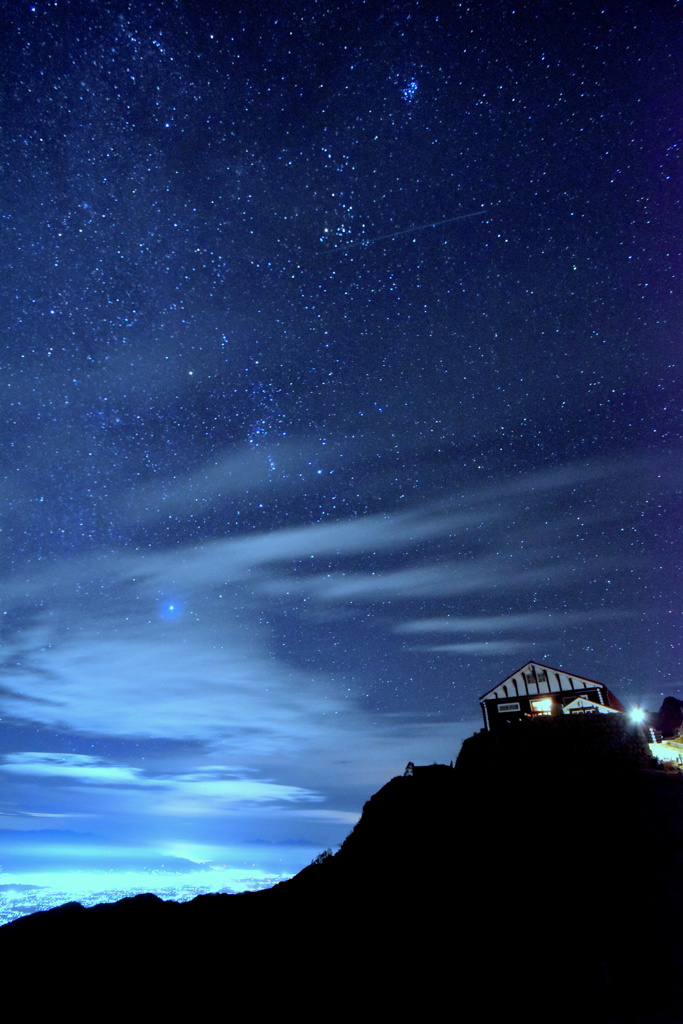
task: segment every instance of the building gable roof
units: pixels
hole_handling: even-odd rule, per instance
[[[576,690],[607,689],[603,684],[590,679],[569,674],[562,670],[538,663],[529,662],[480,697],[480,701],[507,699],[513,699],[517,696],[531,696]]]

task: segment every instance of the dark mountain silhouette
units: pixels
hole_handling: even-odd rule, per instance
[[[660,731],[665,738],[670,738],[675,736],[680,732],[683,725],[683,701],[677,699],[673,697],[666,697],[662,703],[658,713],[654,716],[656,728]]]
[[[592,1021],[610,1024],[680,1024],[683,1020],[683,774],[662,769],[651,759],[643,736],[620,716],[563,717],[532,720],[495,735],[480,732],[466,741],[454,768],[436,764],[393,779],[368,801],[358,824],[335,855],[322,857],[292,879],[269,890],[236,896],[202,896],[187,904],[166,903],[149,894],[86,910],[74,904],[16,921],[0,929],[1,960],[13,985],[20,979],[35,1009],[64,999],[88,1014],[203,1016],[214,1013],[338,1018],[349,1014],[430,1021],[452,1016],[467,1021]]]

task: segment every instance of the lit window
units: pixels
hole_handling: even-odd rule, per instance
[[[553,708],[553,702],[552,698],[545,698],[531,701],[532,713],[536,715],[551,715]]]

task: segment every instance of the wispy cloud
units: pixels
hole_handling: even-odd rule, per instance
[[[224,813],[227,808],[246,805],[309,802],[320,802],[324,798],[312,790],[227,771],[221,767],[203,766],[192,772],[158,775],[152,766],[146,770],[88,755],[45,752],[22,752],[6,756],[0,766],[0,772],[17,776],[35,777],[47,782],[89,788],[91,792],[100,791],[110,807],[114,790],[123,790],[121,797],[125,806],[151,815],[183,818]],[[62,802],[68,806],[70,797],[63,793]]]
[[[123,499],[123,503],[136,522],[151,520],[169,515],[188,516],[206,512],[222,505],[228,499],[243,502],[247,496],[255,493],[280,494],[284,490],[300,489],[310,481],[314,483],[322,472],[329,473],[330,468],[338,464],[339,454],[334,445],[324,446],[298,437],[287,441],[266,441],[258,445],[243,444],[208,460],[184,477],[151,481],[133,488]]]
[[[2,704],[7,715],[88,733],[183,739],[224,739],[228,748],[239,753],[271,753],[278,749],[290,750],[310,737],[313,711],[322,697],[323,680],[312,692],[310,679],[279,664],[260,649],[252,628],[249,641],[241,637],[234,620],[224,623],[221,647],[209,643],[201,623],[191,618],[189,622],[175,623],[122,624],[115,634],[101,635],[95,629],[59,638],[51,636],[29,653],[19,675],[7,668]],[[331,692],[326,695],[331,711],[337,706]],[[33,695],[40,701],[25,700]]]
[[[81,754],[38,752],[28,752],[8,754],[0,765],[0,771],[22,775],[67,779],[83,784],[92,783],[107,786],[152,786],[165,785],[158,780],[147,778],[139,771],[124,765],[107,763],[103,759]]]
[[[529,650],[529,642],[508,640],[509,641],[476,641],[459,643],[435,645],[421,645],[418,649],[423,651],[451,653],[482,656],[498,656],[520,650]]]
[[[168,576],[171,562],[173,578],[178,585],[217,584],[243,579],[246,573],[258,567],[318,558],[341,558],[381,551],[389,552],[414,548],[422,543],[450,535],[480,521],[480,515],[427,508],[404,513],[369,515],[331,522],[273,530],[266,533],[216,540],[170,552],[161,552],[125,560],[120,569],[136,572],[144,579]],[[495,518],[491,512],[486,518]]]
[[[457,561],[429,564],[395,570],[380,570],[369,573],[328,573],[308,576],[302,579],[288,579],[265,583],[263,588],[270,593],[302,593],[323,601],[359,601],[408,600],[418,598],[434,598],[482,593],[494,593],[513,590],[520,592],[540,584],[557,584],[571,575],[577,580],[581,571],[556,560],[555,556],[549,552],[546,558],[538,557],[539,565],[519,564],[507,565],[494,555],[473,556]]]
[[[623,611],[597,608],[590,610],[569,612],[565,611],[555,612],[543,610],[519,614],[480,616],[448,616],[413,620],[397,624],[394,631],[403,634],[438,633],[472,634],[477,633],[496,633],[522,630],[533,632],[562,629],[573,626],[599,621],[628,617],[629,613]]]

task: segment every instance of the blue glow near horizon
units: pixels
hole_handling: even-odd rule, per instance
[[[219,892],[234,893],[268,888],[292,876],[293,871],[265,872],[252,865],[242,867],[213,867],[198,871],[190,876],[172,871],[56,871],[2,875],[0,886],[0,926],[18,918],[73,902],[88,906],[113,902],[142,893],[152,893],[162,899],[185,902],[201,895]]]
[[[172,842],[154,852],[130,847],[98,849],[73,842],[64,851],[52,842],[40,846],[40,857],[28,857],[26,869],[0,871],[0,926],[17,918],[72,902],[88,906],[113,902],[142,893],[151,893],[165,900],[184,902],[203,894],[254,891],[270,887],[294,875],[309,863],[319,851],[313,844],[283,844],[268,850],[265,855],[262,845],[242,844],[225,848]],[[134,866],[129,863],[131,856],[155,858],[159,863]],[[176,857],[185,857],[188,868],[179,870],[172,865]],[[82,862],[79,868],[65,866],[70,856],[73,862]],[[209,854],[212,861],[197,859]],[[102,865],[103,856],[109,857],[108,864]],[[116,865],[117,858],[128,863]]]

